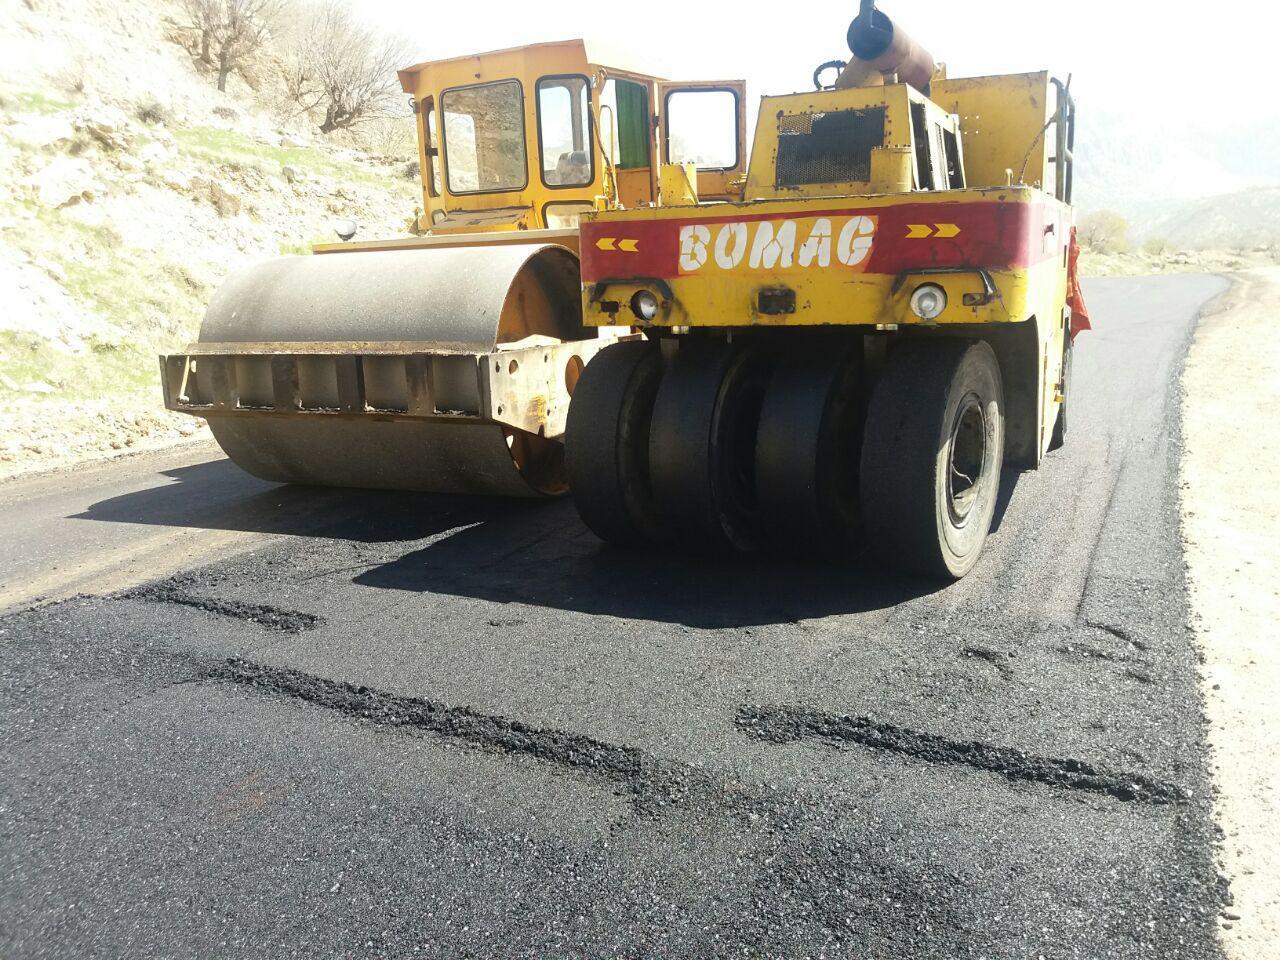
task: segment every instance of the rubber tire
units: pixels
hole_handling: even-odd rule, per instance
[[[655,402],[650,439],[650,465],[654,494],[678,541],[695,550],[716,553],[747,553],[758,549],[761,540],[754,502],[754,449],[759,407],[767,381],[766,353],[721,342],[686,338],[668,369]]]
[[[566,422],[565,459],[571,495],[581,519],[601,540],[618,545],[641,546],[665,541],[670,537],[653,497],[649,479],[649,431],[653,406],[663,375],[662,358],[656,342],[628,341],[606,347],[585,366],[573,391]]]
[[[1069,331],[1065,332],[1062,381],[1063,400],[1058,406],[1058,413],[1052,433],[1048,449],[1055,450],[1062,448],[1065,444],[1067,432],[1067,414],[1070,386],[1073,342]]]
[[[761,408],[755,455],[757,496],[762,520],[771,539],[790,548],[836,560],[848,559],[857,543],[859,523],[859,467],[864,413],[861,400],[862,355],[860,338],[856,341],[806,343],[782,358],[772,377]]]
[[[869,539],[882,560],[899,569],[932,577],[955,580],[967,574],[977,562],[990,527],[998,496],[1004,443],[1003,391],[998,362],[987,342],[933,339],[903,341],[891,352],[869,401],[861,461],[862,512]],[[984,413],[985,450],[974,503],[963,524],[957,525],[950,514],[948,487],[952,431],[963,403],[971,393]]]

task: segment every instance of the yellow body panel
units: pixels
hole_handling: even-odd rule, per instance
[[[661,203],[665,206],[693,206],[699,202],[697,172],[695,164],[662,164],[660,170],[659,193]]]
[[[1053,113],[1054,99],[1048,72],[972,78],[938,79],[931,86],[931,99],[948,112],[959,116],[964,142],[966,172],[970,186],[998,186],[1020,182],[1039,187],[1053,182],[1052,142],[1046,134],[1046,125]]]

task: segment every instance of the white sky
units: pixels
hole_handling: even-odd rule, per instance
[[[1273,67],[1280,14],[1270,0],[1223,0],[1203,5],[1124,0],[881,0],[880,6],[958,76],[1047,68],[1063,78],[1070,72],[1081,110],[1096,109],[1169,123],[1185,117],[1210,128],[1280,119],[1280,100],[1274,97]],[[810,89],[812,69],[821,61],[849,56],[844,36],[857,0],[834,3],[725,4],[699,0],[648,0],[640,6],[529,0],[482,0],[472,3],[436,0],[359,0],[360,11],[379,26],[405,34],[427,60],[547,40],[597,36],[615,22],[621,31],[609,44],[631,50],[632,59],[654,58],[654,72],[676,79],[748,79],[750,96]]]

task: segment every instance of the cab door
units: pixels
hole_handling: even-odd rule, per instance
[[[730,189],[730,182],[743,176],[746,170],[748,150],[745,119],[746,87],[744,80],[697,82],[663,82],[658,84],[659,114],[659,149],[662,163],[695,163],[697,167],[697,187],[700,200],[738,199],[742,191]]]

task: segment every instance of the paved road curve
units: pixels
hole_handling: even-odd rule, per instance
[[[161,477],[143,459],[66,484],[0,488],[6,590],[13,601],[37,575],[47,595],[81,588],[82,576],[52,577],[51,566],[81,568],[95,549],[167,556],[172,578],[111,597],[83,597],[0,618],[0,955],[703,957],[1212,957],[1218,908],[1194,649],[1187,629],[1177,526],[1177,373],[1198,309],[1225,286],[1211,277],[1096,281],[1088,290],[1098,330],[1080,343],[1070,443],[1038,472],[1013,477],[987,555],[971,578],[942,592],[862,570],[836,572],[789,562],[725,564],[609,552],[580,527],[571,507],[273,488],[185,454]]]

